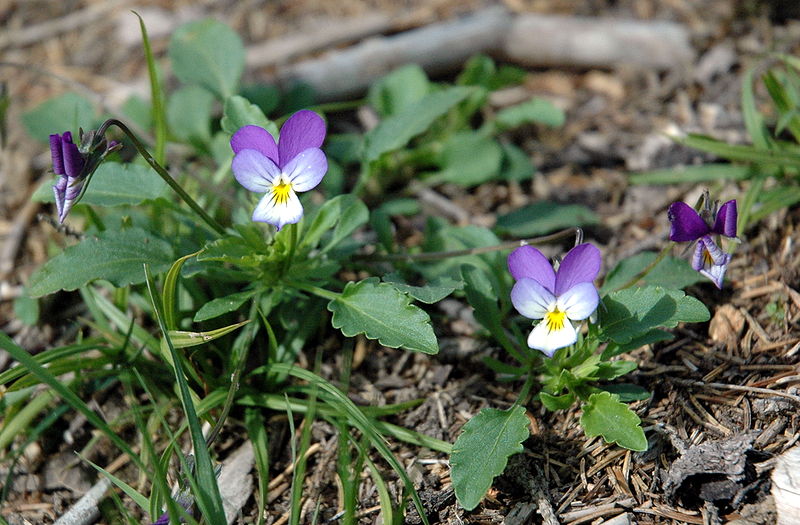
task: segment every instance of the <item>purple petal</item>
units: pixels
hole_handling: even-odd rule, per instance
[[[529,278],[535,280],[550,292],[553,293],[555,289],[555,273],[549,260],[537,249],[532,246],[522,246],[511,253],[508,258],[508,268],[515,281],[524,278]]]
[[[77,146],[71,142],[64,140],[62,143],[62,151],[65,174],[71,178],[79,177],[84,167],[85,161]]]
[[[300,192],[307,191],[317,186],[327,171],[328,164],[325,154],[318,148],[309,148],[294,157],[283,169],[283,171],[291,182],[294,190]]]
[[[51,155],[54,173],[61,175],[65,175],[62,151],[62,139],[60,135],[56,134],[52,134],[49,136]]]
[[[578,283],[587,282],[591,283],[597,276],[600,270],[601,264],[601,256],[599,250],[593,245],[588,243],[584,243],[573,248],[567,253],[560,265],[556,276],[555,291],[555,295],[559,296],[569,290]]]
[[[264,222],[274,225],[279,230],[286,224],[293,224],[299,222],[303,214],[303,208],[295,192],[290,190],[288,198],[285,202],[279,204],[272,192],[269,193],[262,198],[253,213],[252,218],[253,221]]]
[[[569,319],[576,320],[583,320],[590,316],[596,309],[599,303],[599,295],[593,283],[587,282],[583,282],[577,284],[558,297],[557,302],[557,307],[560,311],[564,311]]]
[[[683,202],[676,202],[670,205],[668,212],[668,218],[671,224],[670,240],[677,242],[693,241],[701,237],[710,231],[708,226],[693,208]]]
[[[258,151],[251,149],[244,149],[235,155],[231,167],[236,179],[242,186],[251,191],[261,193],[269,191],[272,187],[272,183],[281,174],[280,170],[274,162]]]
[[[323,143],[326,132],[325,122],[318,114],[309,110],[301,110],[296,113],[285,122],[281,129],[278,145],[279,157],[279,166],[284,167],[303,151],[312,148],[319,148]]]
[[[537,281],[526,277],[523,277],[514,285],[510,294],[512,303],[519,313],[528,318],[533,319],[542,319],[546,313],[555,301],[553,294]]]
[[[271,160],[277,165],[279,162],[278,148],[274,138],[266,129],[253,125],[248,125],[241,128],[231,137],[230,144],[233,151],[237,155],[241,150],[249,149],[258,151]]]
[[[717,214],[712,231],[718,234],[733,238],[736,237],[737,223],[737,204],[735,200],[730,200],[722,205]]]

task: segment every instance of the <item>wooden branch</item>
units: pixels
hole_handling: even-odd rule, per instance
[[[525,66],[607,67],[624,64],[661,69],[680,68],[692,62],[693,56],[686,28],[674,23],[598,18],[513,14],[501,7],[490,7],[456,20],[437,23],[392,36],[372,38],[344,50],[332,51],[318,58],[279,68],[273,80],[284,87],[297,82],[309,84],[323,101],[336,100],[357,96],[365,91],[370,84],[396,67],[410,63],[420,64],[431,75],[457,70],[473,54],[484,53]]]
[[[611,67],[622,64],[661,69],[671,69],[688,65],[693,59],[693,52],[689,44],[688,32],[682,25],[661,21],[645,21],[604,18],[535,15],[527,14],[516,18],[507,33],[502,51],[503,58],[527,66]]]
[[[432,74],[458,68],[473,54],[499,49],[513,16],[503,8],[489,8],[457,20],[433,24],[392,36],[366,40],[345,50],[331,52],[318,59],[308,60],[279,69],[275,81],[284,86],[299,82],[311,85],[322,100],[339,100],[359,95],[373,82],[399,66],[410,63],[416,63]]]

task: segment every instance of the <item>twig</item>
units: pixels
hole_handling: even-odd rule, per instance
[[[100,516],[99,509],[99,504],[106,492],[111,486],[111,481],[106,477],[102,477],[92,488],[65,513],[56,521],[54,525],[89,525],[95,522]]]
[[[29,195],[26,203],[21,210],[17,212],[16,217],[0,250],[0,281],[4,280],[10,273],[13,269],[19,248],[28,226],[30,222],[35,215],[40,206],[39,202],[32,201]],[[33,187],[31,194],[38,188],[43,181],[41,178]]]
[[[412,262],[430,261],[462,256],[477,255],[534,244],[542,244],[554,241],[572,235],[576,235],[576,244],[580,243],[583,237],[583,232],[581,228],[573,227],[549,235],[520,240],[509,241],[496,245],[459,250],[434,252],[360,255],[354,256],[354,260],[369,262],[397,262],[401,261]]]
[[[800,396],[798,396],[775,390],[764,388],[754,387],[743,385],[738,385],[718,383],[707,383],[700,381],[688,380],[676,378],[668,378],[669,380],[682,385],[689,386],[703,387],[707,388],[749,392],[772,396],[780,396],[791,400],[800,405]]]
[[[90,3],[88,7],[47,21],[39,24],[28,26],[18,30],[4,31],[0,36],[0,49],[12,46],[19,47],[30,45],[52,38],[56,35],[77,29],[90,24],[103,17],[124,3],[120,0],[110,0],[103,2]]]

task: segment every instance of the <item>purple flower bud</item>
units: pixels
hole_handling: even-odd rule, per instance
[[[59,176],[53,188],[59,222],[63,223],[72,206],[78,201],[86,182],[100,164],[107,154],[120,148],[120,144],[114,141],[107,143],[103,136],[94,131],[90,131],[84,135],[81,131],[81,143],[80,147],[73,142],[72,133],[67,131],[62,134],[51,134],[49,140],[54,173]]]

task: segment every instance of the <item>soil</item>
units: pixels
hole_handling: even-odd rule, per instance
[[[650,450],[636,454],[585,436],[579,425],[580,409],[549,413],[536,402],[528,407],[533,434],[476,510],[467,512],[455,503],[445,455],[394,441],[391,446],[414,480],[432,523],[676,523],[775,523],[769,478],[776,458],[797,444],[800,335],[800,209],[779,210],[744,233],[721,292],[705,281],[687,291],[702,300],[713,314],[710,323],[677,327],[674,341],[645,347],[625,357],[640,365],[627,379],[653,392],[652,398],[632,405],[648,431]],[[666,208],[675,199],[693,203],[703,188],[695,185],[630,186],[629,173],[714,160],[664,138],[664,131],[701,132],[735,142],[747,142],[739,101],[742,74],[770,52],[800,52],[800,14],[794,2],[714,0],[507,0],[502,4],[513,11],[674,21],[687,27],[696,58],[690,71],[659,72],[642,68],[593,69],[562,67],[529,70],[522,96],[542,95],[566,110],[568,123],[561,129],[525,128],[508,137],[528,151],[538,168],[532,182],[486,184],[469,191],[447,185],[433,188],[447,209],[425,209],[430,214],[456,213],[464,221],[490,226],[498,215],[540,200],[587,204],[602,220],[585,234],[603,250],[604,270],[637,252],[661,248],[668,231]],[[381,12],[404,18],[409,27],[452,18],[491,4],[483,0],[389,1],[384,0],[300,1],[139,1],[135,6],[121,1],[72,0],[61,2],[0,0],[2,62],[0,80],[11,101],[0,135],[0,328],[31,353],[75,340],[77,328],[68,321],[76,311],[60,311],[51,299],[43,302],[40,323],[29,327],[14,316],[13,305],[31,272],[63,243],[63,234],[46,219],[53,211],[28,199],[41,180],[49,180],[49,150],[26,135],[19,115],[50,97],[75,88],[113,109],[130,92],[146,87],[146,72],[133,7],[148,20],[155,54],[163,58],[170,30],[183,21],[210,16],[232,25],[248,46],[295,33],[321,20]],[[450,298],[431,308],[442,349],[437,357],[405,353],[359,339],[349,395],[356,402],[375,405],[424,398],[423,404],[390,421],[452,443],[465,422],[484,407],[507,408],[521,385],[496,382],[480,359],[502,352],[482,336],[465,302]],[[32,445],[3,502],[0,513],[12,523],[52,523],[97,480],[93,470],[78,464],[71,443],[85,443],[90,429],[79,417],[60,426],[63,433]],[[313,426],[313,442],[319,445],[309,459],[302,522],[310,522],[317,507],[322,521],[333,520],[338,510],[335,429],[321,421]],[[277,416],[270,437],[273,474],[277,477],[288,465],[289,432]],[[287,518],[288,484],[279,482],[270,490],[267,523],[284,523]],[[360,523],[378,523],[378,495],[366,476],[359,495]],[[243,426],[233,418],[214,451],[222,460],[242,446]],[[326,346],[322,374],[333,379],[342,363],[337,339]],[[122,402],[122,391],[96,394],[97,407],[107,419]],[[743,196],[744,184],[715,184],[714,195],[722,201]],[[419,243],[421,218],[405,224],[407,244]],[[255,523],[253,495],[247,500],[236,523]],[[117,454],[108,446],[95,453],[95,462],[108,466]],[[268,79],[274,70],[267,67],[245,73],[250,80]],[[402,492],[396,477],[385,467],[394,497]],[[8,355],[0,351],[0,371],[12,365]],[[405,522],[420,523],[419,516],[411,509]]]

